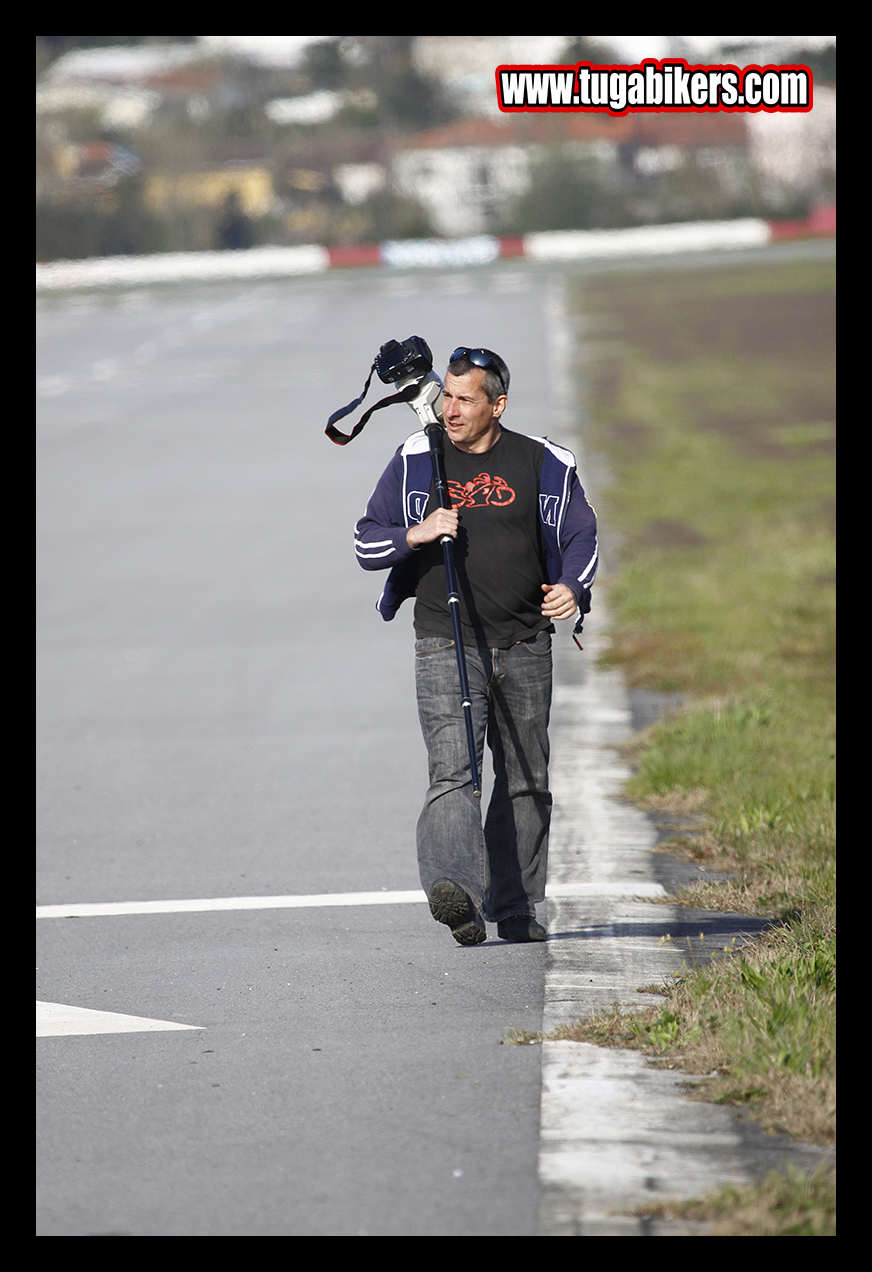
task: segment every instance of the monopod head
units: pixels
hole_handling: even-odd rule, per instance
[[[382,345],[373,363],[361,395],[347,406],[330,416],[325,432],[336,445],[345,445],[356,437],[368,421],[373,412],[394,402],[404,402],[410,404],[425,424],[435,420],[433,404],[441,393],[442,383],[433,371],[432,353],[426,341],[416,335],[402,342],[391,340]],[[349,435],[344,434],[334,427],[336,422],[352,412],[361,403],[369,388],[373,373],[377,373],[383,383],[400,385],[397,393],[378,402],[368,409]]]

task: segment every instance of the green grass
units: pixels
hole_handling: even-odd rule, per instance
[[[793,263],[761,269],[603,279],[576,297],[589,321],[595,315],[625,341],[620,354],[600,366],[591,385],[594,445],[607,456],[612,475],[599,512],[606,531],[621,537],[615,572],[603,579],[613,617],[607,661],[621,668],[629,684],[682,693],[692,701],[690,709],[650,731],[634,746],[637,771],[627,793],[649,808],[706,808],[704,832],[682,837],[684,848],[745,878],[745,903],[754,912],[785,916],[834,901],[835,815],[834,265]],[[722,892],[734,907],[735,887]]]
[[[666,988],[662,1007],[633,1015],[614,1009],[560,1034],[644,1050],[661,1062],[711,1077],[694,1088],[695,1097],[733,1103],[768,1127],[826,1146],[835,1140],[835,460],[834,264],[793,262],[762,267],[607,276],[577,283],[575,306],[613,351],[584,375],[592,426],[588,446],[606,458],[611,480],[596,500],[609,566],[596,586],[607,591],[611,625],[606,662],[620,668],[629,685],[680,693],[688,705],[638,736],[628,748],[635,771],[626,793],[642,807],[667,814],[678,831],[666,847],[733,877],[728,882],[696,884],[668,902],[772,917],[775,926],[759,941],[687,971]],[[812,1212],[829,1215],[828,1185],[816,1181]]]
[[[685,1088],[692,1097],[749,1110],[771,1132],[786,1132],[804,1141],[832,1147],[835,1141],[835,933],[828,930],[815,909],[806,916],[774,928],[760,941],[678,975],[672,984],[657,988],[666,1002],[660,1007],[625,1013],[619,1006],[573,1023],[562,1024],[545,1037],[515,1030],[506,1041],[518,1043],[552,1040],[582,1041],[641,1050],[658,1063],[696,1075]]]

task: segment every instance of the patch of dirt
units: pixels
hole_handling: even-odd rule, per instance
[[[700,424],[728,436],[750,455],[780,459],[804,458],[810,452],[834,456],[836,452],[835,424],[832,436],[815,439],[802,446],[786,444],[781,434],[786,421],[793,423],[823,419],[832,411],[832,400],[821,395],[799,392],[795,394],[785,394],[783,408],[777,415],[743,413],[734,415],[715,412],[700,406]]]
[[[633,286],[620,293],[615,289],[609,296],[610,304],[619,316],[622,341],[644,351],[661,361],[681,361],[715,350],[745,358],[809,359],[823,363],[832,361],[835,350],[835,294],[831,291],[757,293],[752,295],[707,295],[702,287],[693,293],[678,289],[664,294],[661,303],[652,307],[649,296],[644,304],[635,303]],[[660,321],[650,321],[659,312]]]
[[[772,409],[737,402],[735,410],[714,403],[706,393],[688,393],[681,401],[698,426],[725,434],[749,456],[790,461],[812,454],[835,455],[835,385],[833,375],[836,333],[834,290],[770,292],[756,288],[747,294],[725,294],[715,279],[710,290],[700,278],[691,289],[676,280],[641,280],[609,291],[609,303],[625,349],[636,349],[661,362],[679,364],[706,358],[716,351],[718,356],[750,364],[750,376],[761,363],[795,369],[795,374],[785,375]],[[598,372],[608,383],[609,399],[614,403],[618,397],[619,367],[604,365]],[[644,445],[644,436],[633,436],[633,421],[622,421],[617,439],[631,445]],[[760,373],[767,378],[768,368],[762,367]]]
[[[637,537],[639,542],[650,548],[661,548],[666,549],[699,546],[705,543],[706,539],[685,522],[678,520],[655,520],[647,524]]]

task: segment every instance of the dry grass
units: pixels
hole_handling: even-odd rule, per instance
[[[638,1216],[706,1223],[706,1236],[836,1236],[835,1168],[823,1167],[812,1174],[788,1168],[784,1174],[772,1172],[758,1184],[742,1188],[726,1186],[697,1200],[657,1203],[635,1211]]]

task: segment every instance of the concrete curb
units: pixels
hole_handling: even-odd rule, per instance
[[[317,274],[338,268],[381,268],[401,269],[464,268],[489,264],[509,257],[545,262],[615,259],[707,250],[731,250],[761,246],[790,237],[835,236],[835,204],[820,208],[804,220],[774,223],[754,218],[727,221],[693,222],[612,230],[558,231],[513,237],[482,235],[462,239],[394,240],[376,244],[283,247],[267,246],[238,251],[167,253],[144,256],[122,256],[38,263],[36,267],[36,291],[45,292],[197,281],[291,277]]]
[[[763,925],[757,920],[651,904],[656,830],[645,815],[620,797],[630,770],[616,750],[633,732],[629,695],[618,673],[597,666],[600,641],[595,631],[585,641],[585,660],[555,685],[552,784],[555,807],[549,856],[549,887],[547,895],[548,958],[542,1031],[546,1033],[618,1003],[626,1013],[662,1002],[646,987],[666,984],[685,962],[680,933],[703,927],[713,948],[752,937]],[[833,1157],[828,1151],[771,1134],[739,1117],[733,1108],[689,1100],[684,1083],[703,1083],[707,1077],[652,1067],[642,1053],[575,1042],[543,1042],[540,1126],[540,1236],[673,1236],[705,1233],[706,1225],[650,1218],[656,1203],[699,1197],[724,1185],[749,1186],[787,1162],[810,1172]],[[602,599],[597,601],[597,624],[606,622]]]

